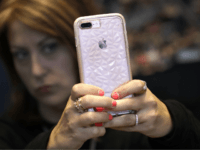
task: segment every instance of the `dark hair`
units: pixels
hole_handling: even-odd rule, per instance
[[[49,35],[57,39],[61,42],[69,46],[71,50],[75,57],[76,57],[75,43],[74,38],[73,23],[75,19],[81,16],[93,15],[98,13],[94,3],[92,0],[2,0],[0,8],[0,56],[8,70],[12,85],[11,100],[12,104],[9,109],[9,114],[11,118],[25,125],[34,125],[40,123],[41,117],[38,112],[36,99],[35,101],[28,91],[20,78],[17,73],[15,69],[9,46],[8,35],[9,26],[13,21],[18,20],[33,29]],[[78,78],[78,68],[77,61],[78,60],[74,59],[74,63],[76,63],[77,76]]]

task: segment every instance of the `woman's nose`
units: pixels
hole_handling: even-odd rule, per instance
[[[32,59],[32,74],[36,77],[42,77],[46,74],[46,70],[42,64],[37,56],[33,56]]]

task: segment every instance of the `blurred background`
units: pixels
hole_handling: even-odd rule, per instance
[[[198,119],[200,119],[200,87],[199,89],[200,81],[200,0],[95,0],[102,13],[120,13],[125,17],[130,50],[131,66],[133,79],[141,79],[146,81],[149,89],[161,100],[174,99],[183,103],[187,108],[191,110]]]
[[[200,56],[200,0],[94,0],[101,11],[101,13],[120,13],[125,17],[130,50],[131,66],[133,79],[141,79],[146,81],[149,89],[161,100],[174,99],[183,103],[187,108],[191,110],[198,119],[200,119]],[[8,95],[10,89],[9,82],[4,66],[0,65],[0,94],[1,98],[0,109],[1,114],[9,104]]]

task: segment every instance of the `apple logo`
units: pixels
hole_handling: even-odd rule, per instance
[[[107,48],[106,41],[107,40],[101,39],[103,40],[99,41],[99,46],[102,50],[103,49]]]

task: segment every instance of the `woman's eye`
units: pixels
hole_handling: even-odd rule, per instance
[[[57,47],[57,43],[53,43],[45,45],[42,47],[42,50],[43,52],[48,54],[54,52],[55,51]]]
[[[28,52],[22,51],[18,51],[20,52],[15,52],[13,55],[14,57],[20,60],[21,60],[25,59],[28,55]]]

